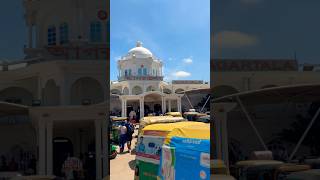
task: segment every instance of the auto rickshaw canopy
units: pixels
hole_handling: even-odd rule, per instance
[[[165,116],[151,116],[149,117],[145,117],[140,120],[140,125],[141,129],[148,125],[162,123],[172,123],[177,122],[186,121],[183,117],[179,117]]]
[[[182,117],[182,114],[179,112],[169,112],[164,115],[168,116],[179,117]]]
[[[182,122],[170,123],[171,124],[165,123],[155,124],[149,125],[142,129],[142,133],[146,131],[164,131],[168,132],[168,133],[165,140],[165,144],[169,144],[172,137],[179,137],[197,139],[204,139],[209,140],[210,138],[210,125],[205,123],[200,122],[184,121],[186,122]]]
[[[123,121],[127,120],[127,117],[114,117],[110,119],[112,119],[112,121]]]

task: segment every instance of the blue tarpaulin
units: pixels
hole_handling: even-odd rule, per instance
[[[160,162],[160,167],[164,167],[164,161],[168,164],[168,160],[164,160],[169,158],[171,160],[170,165],[166,165],[167,167],[172,166],[170,173],[170,177],[166,174],[169,168],[160,168],[159,174],[162,179],[166,180],[170,179],[181,180],[197,179],[204,180],[210,180],[210,140],[206,139],[204,140],[200,139],[196,139],[177,137],[172,137],[169,145],[163,145],[163,151]],[[165,171],[162,169],[168,169]]]

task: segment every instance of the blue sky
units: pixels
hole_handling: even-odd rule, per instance
[[[314,0],[303,1],[299,0],[217,0],[213,1],[212,16],[212,29],[216,40],[220,40],[220,45],[215,41],[214,56],[221,58],[294,58],[295,53],[299,63],[319,63],[320,55],[319,50],[320,34],[320,25],[319,21],[320,13],[320,0]]]
[[[152,53],[163,61],[164,65],[164,73],[167,81],[178,79],[183,79],[202,80],[209,81],[210,77],[210,9],[209,0],[201,0],[197,1],[193,0],[111,0],[111,18],[110,25],[111,29],[110,48],[110,58],[111,68],[110,74],[111,80],[117,80],[117,59],[127,53],[129,49],[133,48],[138,40],[143,42],[143,46],[149,49]]]
[[[0,29],[0,60],[6,59],[9,60],[18,60],[24,57],[23,51],[23,47],[26,43],[27,34],[26,25],[24,19],[24,14],[23,9],[22,0],[13,0],[9,1],[2,1],[0,8],[0,21],[2,25]]]

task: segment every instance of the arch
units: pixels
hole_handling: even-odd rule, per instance
[[[74,105],[81,105],[83,100],[88,100],[93,104],[95,104],[100,103],[104,101],[104,93],[103,89],[101,85],[96,79],[89,77],[83,77],[81,78],[80,78],[73,83],[71,87],[71,96],[70,94],[71,100],[71,104]]]
[[[214,87],[212,91],[213,91],[213,97],[215,98],[224,96],[237,93],[240,92],[237,89],[231,86],[225,85],[222,85]]]
[[[124,87],[123,90],[122,94],[125,95],[129,95],[129,88],[128,87]]]
[[[156,88],[155,87],[151,85],[150,87],[149,85],[146,89],[146,92],[152,91],[156,91]]]
[[[175,93],[178,94],[182,94],[184,90],[185,89],[179,88],[175,90]]]
[[[171,94],[173,92],[169,89],[165,88],[163,89],[163,93],[167,94]]]
[[[161,101],[162,99],[161,100],[162,95],[160,93],[156,93],[155,91],[155,93],[151,92],[150,93],[146,93],[144,97],[144,101],[147,102],[152,102]]]
[[[59,87],[58,87],[53,79],[51,79],[47,81],[43,90],[43,104],[46,105],[50,106],[59,105],[60,103],[60,91]]]
[[[143,91],[141,87],[139,86],[134,86],[132,89],[132,94],[134,95],[138,95],[143,93]]]
[[[268,88],[277,87],[277,85],[269,84],[270,85],[265,85],[260,88],[262,89]]]
[[[20,87],[9,87],[0,91],[0,101],[4,101],[7,102],[21,104],[30,106],[32,105],[33,95],[32,93],[24,88]]]
[[[111,91],[111,95],[112,94],[120,95],[121,93],[122,92],[118,89],[111,89],[110,93]]]

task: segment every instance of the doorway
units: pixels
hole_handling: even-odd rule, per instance
[[[63,137],[58,137],[53,139],[53,171],[56,176],[62,176],[62,171],[61,173],[62,166],[64,162],[68,156],[69,154],[72,158],[73,154],[73,145],[70,139]]]

